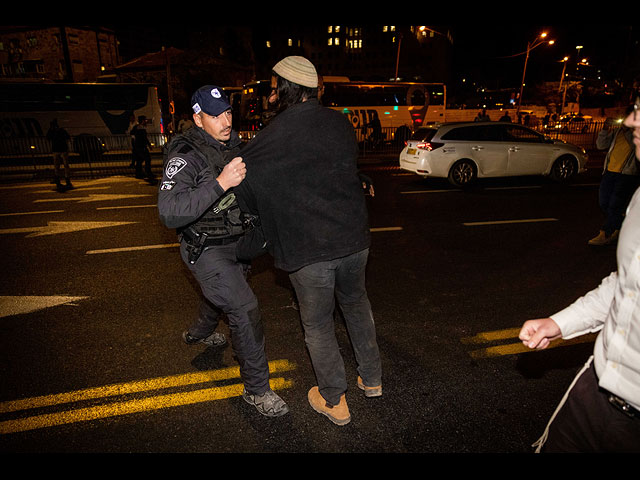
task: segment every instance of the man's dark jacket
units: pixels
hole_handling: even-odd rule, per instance
[[[346,117],[339,112],[320,106],[317,100],[310,100],[290,107],[276,116],[265,129],[259,132],[241,152],[247,167],[247,176],[235,190],[241,209],[248,213],[259,215],[269,251],[277,268],[291,272],[310,264],[340,258],[370,247],[370,235],[365,197],[357,169],[358,148],[353,128]]]

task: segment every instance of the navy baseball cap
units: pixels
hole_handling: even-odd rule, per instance
[[[211,85],[200,87],[192,96],[191,102],[193,111],[197,114],[201,112],[201,111],[212,116],[217,116],[231,108],[228,98],[222,88]]]

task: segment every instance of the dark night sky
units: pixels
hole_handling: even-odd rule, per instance
[[[621,73],[617,71],[624,63],[630,38],[635,39],[637,52],[637,44],[640,32],[640,26],[633,27],[616,24],[597,25],[592,23],[558,23],[549,25],[539,24],[517,24],[506,22],[489,23],[480,21],[471,23],[467,21],[446,26],[432,25],[434,29],[450,29],[454,37],[453,53],[454,57],[452,81],[465,77],[490,88],[507,88],[519,85],[526,55],[513,56],[526,51],[527,43],[534,40],[544,30],[557,42],[553,46],[541,45],[532,50],[527,68],[526,82],[559,80],[562,72],[561,59],[567,54],[574,62],[577,56],[576,45],[583,45],[580,56],[588,58],[590,64],[603,70],[610,78]],[[139,44],[140,54],[152,51],[154,38],[156,48],[171,44],[178,47],[186,47],[185,41],[189,27],[182,24],[167,25],[150,23],[143,26],[121,25],[114,28],[122,33],[121,43],[127,44],[126,31],[137,30],[145,32],[148,47]]]
[[[576,25],[559,24],[555,25],[512,25],[507,27],[475,28],[453,26],[454,38],[454,49],[456,76],[467,75],[479,81],[484,81],[492,88],[508,87],[518,85],[521,79],[526,55],[509,57],[526,51],[528,42],[532,42],[543,31],[549,32],[548,38],[555,39],[555,45],[540,45],[530,52],[525,81],[532,82],[536,80],[559,81],[562,71],[562,65],[560,61],[565,55],[570,57],[570,63],[575,61],[578,55],[576,47],[581,44],[580,57],[587,58],[593,67],[602,69],[609,77],[621,74],[616,69],[621,68],[631,45],[630,39],[635,39],[637,49],[640,27],[632,27],[620,25],[598,25],[582,24]]]
[[[558,80],[562,72],[562,65],[559,61],[566,55],[577,57],[576,45],[583,45],[580,56],[588,58],[591,64],[606,71],[620,67],[624,62],[625,49],[631,34],[637,44],[640,32],[640,26],[633,27],[611,24],[598,25],[590,23],[560,23],[548,25],[538,24],[517,24],[502,22],[489,23],[485,22],[470,23],[462,22],[443,27],[434,24],[433,29],[448,28],[453,32],[454,78],[459,78],[464,75],[489,84],[493,87],[509,87],[519,84],[524,64],[525,55],[512,56],[526,51],[527,42],[534,40],[540,32],[547,31],[556,42],[553,46],[542,45],[532,50],[527,68],[527,80],[532,81],[540,79],[550,81]],[[186,47],[184,40],[190,27],[182,24],[174,24],[170,27],[154,24],[139,27],[142,31],[155,32],[159,43],[166,44],[171,43],[179,47]]]

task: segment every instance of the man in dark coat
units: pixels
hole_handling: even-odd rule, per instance
[[[274,258],[275,266],[288,272],[299,303],[306,344],[310,354],[318,385],[311,388],[307,396],[312,408],[340,426],[348,423],[351,418],[345,396],[347,385],[344,365],[334,330],[335,298],[343,314],[358,363],[358,384],[368,398],[381,395],[381,367],[373,317],[365,286],[365,273],[370,243],[370,234],[365,198],[356,163],[358,150],[353,127],[342,113],[321,106],[317,99],[318,78],[314,66],[304,57],[283,58],[273,69],[271,101],[279,105],[277,114],[264,129],[257,134],[242,151],[242,157],[247,166],[247,178],[235,189],[241,209],[259,217],[268,250]]]

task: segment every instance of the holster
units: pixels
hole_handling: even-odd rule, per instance
[[[242,235],[235,235],[223,237],[211,237],[205,232],[198,231],[191,226],[181,230],[182,239],[187,243],[188,260],[190,264],[195,264],[202,253],[209,247],[217,245],[226,245],[237,241]]]

